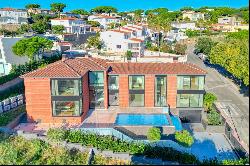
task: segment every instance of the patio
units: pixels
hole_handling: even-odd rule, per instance
[[[161,114],[163,113],[163,109],[161,108],[125,108],[113,107],[109,107],[109,109],[107,110],[99,109],[95,109],[89,110],[89,111],[86,116],[86,117],[81,126],[84,127],[112,127],[115,122],[117,114],[121,113],[125,113],[144,114]]]

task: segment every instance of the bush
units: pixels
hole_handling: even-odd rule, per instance
[[[175,132],[175,138],[178,143],[184,146],[189,147],[194,143],[194,140],[190,133],[186,130],[181,130],[183,131],[179,131]]]
[[[53,147],[43,141],[35,139],[33,140],[25,140],[24,138],[20,137],[10,137],[4,141],[0,142],[0,155],[1,153],[0,161],[0,165],[56,165],[86,165],[88,161],[88,153],[86,152],[83,153],[78,150],[72,149],[73,150],[68,150],[64,148],[57,147]]]
[[[206,93],[204,96],[204,104],[205,110],[207,110],[211,109],[211,108],[213,104],[217,99],[217,97],[212,93]]]
[[[62,141],[66,139],[67,130],[66,132],[64,129],[50,128],[47,133],[47,137],[51,140],[56,141]]]
[[[149,129],[147,135],[147,139],[153,142],[154,141],[159,141],[161,138],[161,132],[159,128],[153,127]]]
[[[186,44],[177,44],[179,43],[175,44],[174,51],[177,53],[175,54],[181,55],[185,55],[186,54],[187,46]]]
[[[208,124],[211,125],[221,125],[222,123],[220,116],[220,115],[215,109],[211,109],[207,114]]]
[[[52,56],[54,57],[46,58],[41,59],[43,60],[37,61],[33,61],[27,62],[23,65],[13,65],[13,66],[9,74],[4,76],[0,77],[0,85],[5,83],[24,74],[37,69],[41,66],[43,65],[43,66],[54,62],[62,58],[60,57],[62,56]]]
[[[222,165],[245,165],[249,164],[249,158],[243,158],[245,159],[241,158],[238,160],[224,160],[222,161]]]
[[[15,110],[13,110],[0,114],[0,126],[5,126],[7,125],[16,118],[20,115],[25,112],[25,108],[23,107],[20,108]]]
[[[91,163],[91,165],[131,165],[131,163],[129,161],[117,159],[113,159],[110,157],[108,157],[106,158],[101,155],[95,155]]]
[[[15,86],[11,86],[13,87],[7,89],[7,90],[0,92],[0,101],[1,101],[8,98],[16,96],[20,94],[23,94],[24,92],[24,84],[23,82]]]

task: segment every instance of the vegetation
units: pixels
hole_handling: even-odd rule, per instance
[[[220,115],[213,107],[212,109],[208,111],[207,115],[208,125],[221,125],[222,123],[220,116]]]
[[[175,132],[175,138],[178,143],[184,146],[189,147],[194,143],[194,139],[191,135],[187,130],[181,130],[183,131],[179,131]]]
[[[212,93],[206,93],[204,96],[204,106],[206,111],[210,110],[211,109],[213,104],[217,99],[217,97]]]
[[[245,158],[241,158],[238,160],[224,160],[222,161],[222,165],[249,165],[249,157]]]
[[[55,34],[63,34],[64,30],[64,26],[62,25],[56,25],[52,26],[52,32]]]
[[[218,44],[211,49],[211,52],[208,58],[210,62],[214,64],[218,64],[223,67],[229,72],[237,78],[243,81],[243,82],[247,87],[249,84],[249,58],[248,53],[249,55],[249,50],[248,39],[239,39],[235,38],[237,39],[228,39],[224,41],[219,42]]]
[[[186,53],[187,45],[186,44],[182,44],[176,43],[174,47],[174,50],[176,54],[181,55],[185,55]]]
[[[71,13],[76,14],[85,15],[89,15],[89,12],[83,9],[74,9],[76,10],[72,10]]]
[[[161,138],[161,132],[159,128],[153,127],[149,129],[147,135],[147,139],[152,142],[157,141],[159,141]]]
[[[96,21],[87,21],[87,24],[89,24],[93,27],[99,27],[100,25],[100,23]]]
[[[16,43],[15,44],[12,48],[13,53],[19,56],[26,56],[30,58],[28,59],[34,60],[36,55],[38,56],[39,53],[42,53],[42,55],[44,51],[47,50],[51,49],[53,45],[53,43],[52,41],[42,37],[36,36],[35,37],[27,38],[20,40]]]
[[[48,64],[52,63],[62,58],[60,57],[62,56],[54,56],[50,58],[45,58],[45,57],[39,61],[33,61],[27,62],[23,65],[17,65],[16,67],[14,64],[9,74],[4,76],[0,77],[0,85],[5,83],[24,74],[39,68],[40,66],[44,66]]]
[[[43,34],[44,33],[49,29],[49,25],[44,21],[40,21],[36,22],[31,25],[31,29],[38,34]]]
[[[195,46],[195,53],[202,53],[208,56],[210,55],[211,50],[216,44],[211,38],[205,37],[202,37],[198,38],[198,40]]]
[[[67,136],[66,137],[66,133],[64,129],[55,129],[51,128],[47,131],[47,135],[48,139],[55,141],[61,141],[65,140]]]
[[[20,94],[23,94],[24,92],[24,85],[22,82],[19,86],[19,84],[15,86],[13,86],[2,92],[0,92],[0,101],[1,101],[8,98],[16,96]]]
[[[93,47],[94,48],[101,49],[102,45],[102,42],[100,40],[100,34],[99,33],[94,36],[89,37],[87,40],[87,48],[92,48]]]
[[[115,8],[111,6],[100,6],[96,7],[92,9],[91,8],[91,12],[97,13],[101,14],[99,13],[112,13],[110,12],[116,13],[118,10]]]
[[[63,11],[66,6],[65,4],[61,3],[52,3],[51,5],[50,3],[51,10],[58,14],[58,17],[60,17],[60,13],[63,12]]]
[[[21,114],[25,112],[25,108],[23,107],[20,108],[15,110],[13,110],[0,114],[0,127],[5,126],[7,125]]]
[[[5,140],[0,143],[0,155],[1,153],[0,161],[0,165],[56,165],[86,165],[88,161],[88,154],[87,152],[83,153],[75,149],[68,150],[64,148],[58,147],[54,147],[48,144],[43,141],[35,139],[36,140],[25,140],[24,138],[20,137],[9,137],[11,138]]]
[[[24,7],[27,9],[36,9],[42,7],[38,4],[28,4]]]
[[[127,50],[126,55],[127,60],[131,60],[131,59],[133,56],[132,52],[129,50]]]
[[[95,155],[93,161],[92,160],[91,165],[131,165],[133,164],[129,162],[129,161],[117,159],[113,159],[110,157],[106,158],[101,155]]]

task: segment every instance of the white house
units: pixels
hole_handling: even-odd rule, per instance
[[[0,11],[0,24],[24,24],[28,22],[28,15],[26,10],[15,9],[11,8],[1,8]]]
[[[241,21],[237,21],[236,18],[237,17],[221,17],[219,18],[218,19],[218,24],[223,24],[236,25],[240,25],[241,23]]]
[[[195,23],[193,22],[172,22],[171,25],[171,27],[183,30],[184,31],[188,29],[192,30],[196,30],[197,29]]]
[[[183,19],[187,18],[191,20],[189,21],[198,21],[199,19],[204,20],[204,13],[192,11],[183,11],[182,13]]]
[[[144,52],[144,40],[134,37],[133,33],[134,31],[127,30],[125,29],[121,30],[117,29],[112,29],[114,30],[110,30],[103,32],[100,33],[100,37],[102,42],[103,42],[103,46],[102,50],[105,51],[112,53],[115,53],[123,55],[125,54],[127,50],[130,50],[132,53],[134,57],[139,57],[143,56]]]
[[[74,18],[68,17],[70,18],[59,18],[51,19],[51,25],[53,26],[57,25],[61,25],[65,27],[65,32],[67,33],[71,33],[76,34],[74,33],[83,34],[81,33],[85,34],[86,32],[90,32],[91,30],[91,26],[86,24],[85,21],[84,21],[80,19]]]
[[[88,17],[88,21],[95,21],[99,22],[102,28],[106,29],[110,23],[120,23],[120,19],[112,16],[97,14],[93,15],[91,15]]]
[[[23,38],[2,37],[0,37],[0,76],[3,76],[9,74],[11,69],[12,69],[13,65],[26,64],[24,63],[29,61],[27,57],[20,57],[16,55],[12,52],[12,46],[17,42]]]
[[[186,36],[185,32],[184,32],[179,29],[175,29],[177,28],[170,30],[167,34],[165,39],[166,41],[171,42],[183,40],[188,38],[188,36]]]

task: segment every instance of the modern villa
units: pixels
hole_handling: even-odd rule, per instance
[[[94,111],[104,112],[120,110],[125,110],[131,114],[135,113],[138,108],[147,114],[147,109],[158,110],[163,114],[165,110],[169,110],[171,114],[178,116],[182,119],[188,119],[192,122],[201,122],[201,113],[203,109],[203,95],[205,92],[204,87],[206,71],[192,64],[186,63],[147,63],[125,62],[115,62],[107,60],[90,57],[81,57],[67,58],[65,57],[60,60],[45,67],[23,75],[25,86],[26,107],[28,120],[30,122],[53,123],[68,123],[81,124],[86,118],[89,111]]]

